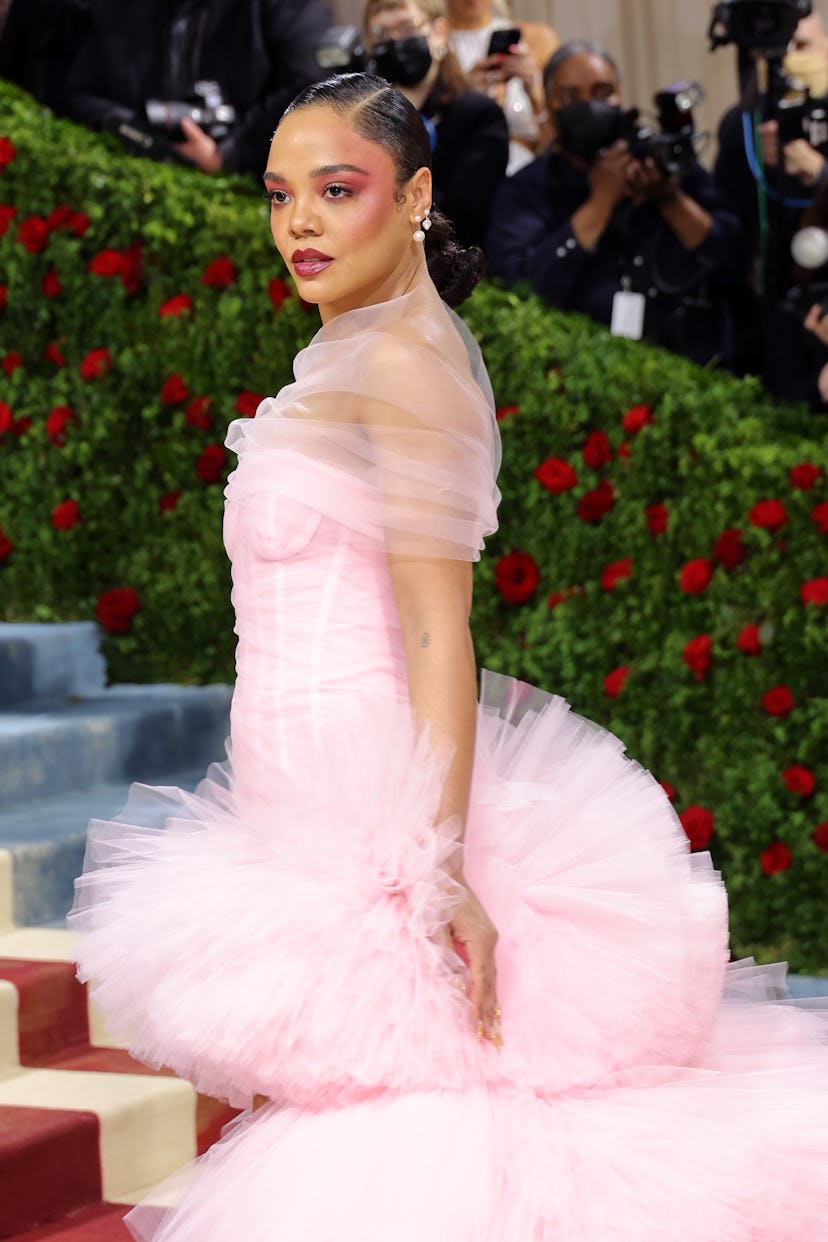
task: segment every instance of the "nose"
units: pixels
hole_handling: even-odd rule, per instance
[[[289,224],[291,234],[297,238],[308,236],[318,236],[321,230],[318,213],[313,202],[310,198],[297,196],[291,206]]]

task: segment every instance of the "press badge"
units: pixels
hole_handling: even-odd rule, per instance
[[[632,291],[629,276],[622,279],[622,289],[614,294],[610,330],[612,335],[638,340],[642,339],[646,300],[643,294]]]

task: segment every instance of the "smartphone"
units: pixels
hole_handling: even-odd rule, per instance
[[[522,32],[520,28],[508,28],[506,29],[497,29],[491,33],[487,56],[508,54],[513,46],[520,42]]]

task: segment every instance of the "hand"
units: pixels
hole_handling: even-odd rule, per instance
[[[816,336],[824,345],[828,346],[828,317],[823,314],[822,307],[818,304],[814,304],[810,309],[805,319],[804,324],[805,328]]]
[[[619,140],[593,162],[587,173],[592,196],[603,199],[615,206],[631,194],[629,175],[632,159],[627,141]]]
[[[174,145],[178,152],[206,173],[216,173],[222,170],[222,159],[220,151],[214,140],[194,122],[188,118],[182,118],[181,127],[185,135],[185,141]]]
[[[648,157],[642,161],[633,159],[628,166],[628,178],[632,196],[637,203],[649,202],[655,204],[675,198],[679,188],[678,181],[661,170],[652,158]]]
[[[779,167],[779,145],[778,124],[774,119],[761,123],[758,127],[758,131],[761,136],[763,162],[766,167]]]
[[[503,84],[508,79],[502,63],[506,58],[500,55],[493,55],[484,58],[471,67],[467,76],[473,88],[483,93],[489,93],[491,87]]]
[[[817,381],[817,385],[820,396],[824,403],[828,403],[828,363],[826,363],[820,371]]]
[[[467,965],[470,978],[468,996],[472,1006],[478,1039],[488,1038],[499,1050],[503,1043],[500,1028],[500,1011],[497,1000],[495,959],[494,954],[498,933],[481,903],[462,876],[455,876],[463,891],[460,903],[455,910],[449,926],[449,933],[455,949]]]
[[[825,158],[803,138],[799,138],[783,146],[783,159],[784,169],[787,174],[795,177],[804,185],[810,187],[816,183],[825,165]]]
[[[501,67],[505,80],[516,77],[522,81],[528,93],[532,93],[540,81],[540,69],[527,44],[522,41],[510,48],[509,53],[496,57],[501,63]]]

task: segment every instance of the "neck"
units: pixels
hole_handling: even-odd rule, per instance
[[[475,16],[471,15],[464,17],[450,18],[451,29],[464,31],[467,30],[477,30],[487,26],[492,19],[492,12],[489,10]]]
[[[347,312],[391,301],[406,294],[425,280],[430,280],[424,253],[424,245],[412,240],[406,254],[394,271],[377,283],[355,291],[349,297],[330,303],[319,303],[318,308],[322,324],[325,325],[337,316]]]

